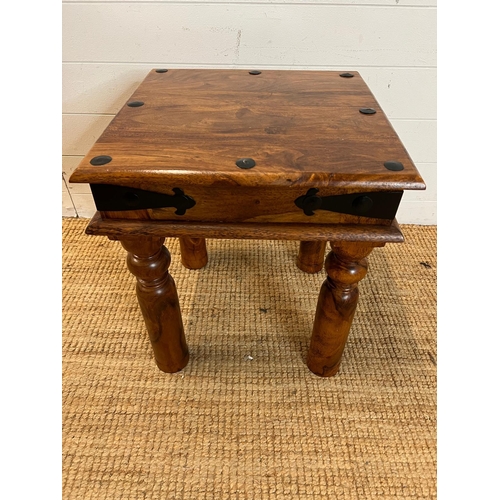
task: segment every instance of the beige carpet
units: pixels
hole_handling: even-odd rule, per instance
[[[339,375],[321,379],[308,371],[305,360],[319,290],[324,274],[307,275],[294,266],[298,242],[208,240],[209,263],[204,270],[188,271],[181,266],[177,239],[165,241],[172,254],[171,273],[177,284],[191,358],[188,366],[179,374],[167,375],[156,369],[135,296],[135,279],[127,272],[123,247],[103,237],[85,236],[86,219],[63,219],[63,492],[64,500],[103,499],[200,499],[436,499],[436,227],[402,226],[407,242],[373,250],[368,274],[360,286],[361,296]]]

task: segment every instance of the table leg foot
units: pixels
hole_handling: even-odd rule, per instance
[[[168,271],[171,259],[167,248],[163,246],[164,238],[154,237],[133,237],[125,239],[121,239],[121,243],[128,253],[127,264],[130,271],[137,279],[136,291],[138,300],[150,338],[156,362],[160,370],[169,373],[173,373],[181,370],[187,365],[189,357],[188,349],[185,338],[181,314],[176,287],[173,279]]]
[[[184,267],[191,269],[201,269],[207,264],[208,258],[206,246],[206,242],[204,238],[200,238],[180,237],[179,239],[181,255],[181,261]]]
[[[307,362],[309,369],[318,376],[326,377],[335,375],[339,370],[343,351],[347,340],[351,325],[354,316],[359,294],[358,283],[367,273],[367,262],[366,258],[374,246],[362,243],[344,242],[342,243],[332,243],[332,250],[328,255],[325,262],[325,268],[328,275],[320,290]]]
[[[299,253],[296,260],[297,267],[303,271],[309,273],[316,273],[322,270],[324,262],[324,257],[326,246],[326,241],[300,241]]]

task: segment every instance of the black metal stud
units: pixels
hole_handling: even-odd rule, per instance
[[[356,212],[361,214],[370,211],[370,210],[373,206],[373,201],[369,196],[363,195],[358,197],[353,200],[352,205]]]
[[[127,103],[127,106],[132,107],[139,107],[144,105],[144,102],[140,101],[132,101]]]
[[[95,157],[90,160],[90,163],[95,166],[99,166],[104,165],[112,161],[112,157],[105,155],[101,155]]]
[[[252,75],[257,75],[261,74],[261,71],[255,70],[249,71],[249,74]]]
[[[400,171],[404,169],[404,167],[402,163],[397,161],[388,161],[384,163],[385,168],[392,171]]]
[[[295,202],[296,205],[303,209],[305,215],[310,216],[315,215],[314,210],[320,209],[322,205],[322,198],[316,194],[320,191],[316,188],[310,188],[307,192],[305,196],[299,197]]]
[[[159,73],[164,73],[168,72],[168,69],[157,69],[156,72]]]
[[[345,78],[350,78],[354,77],[354,74],[346,72],[344,73],[342,73],[338,76]]]
[[[241,158],[236,161],[236,164],[239,168],[244,169],[249,169],[255,167],[256,163],[252,158]]]
[[[360,108],[359,111],[360,113],[368,115],[375,114],[376,112],[376,110],[372,108]]]

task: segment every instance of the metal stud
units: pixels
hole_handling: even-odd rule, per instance
[[[354,209],[355,209],[357,213],[365,213],[369,211],[372,207],[373,205],[373,201],[369,196],[363,195],[354,199],[352,205]]]
[[[368,115],[371,115],[376,113],[376,110],[372,108],[360,108],[359,111],[360,113]]]
[[[139,107],[144,105],[144,102],[140,101],[132,101],[127,103],[127,106],[132,107]]]
[[[157,69],[156,72],[159,73],[164,73],[168,72],[168,69]]]
[[[249,74],[252,75],[257,75],[261,74],[261,71],[255,70],[249,71]]]
[[[244,169],[249,169],[255,167],[256,163],[252,158],[241,158],[236,161],[236,164],[239,168]]]
[[[385,168],[392,171],[400,171],[404,169],[404,167],[402,163],[397,161],[388,161],[384,163]]]
[[[346,72],[344,73],[342,73],[338,76],[345,78],[350,78],[354,77],[354,74]]]
[[[105,155],[101,155],[95,157],[90,160],[90,163],[95,166],[99,166],[104,165],[112,161],[112,157]]]

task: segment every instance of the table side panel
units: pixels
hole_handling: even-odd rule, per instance
[[[400,199],[395,192],[383,193],[362,192],[346,196],[334,188],[321,188],[316,191],[315,196],[321,197],[324,201],[325,208],[313,209],[311,215],[307,215],[303,208],[295,202],[307,194],[308,190],[300,186],[295,186],[287,188],[265,187],[250,188],[246,187],[239,187],[232,189],[225,187],[200,187],[192,186],[182,191],[196,203],[181,215],[176,215],[176,207],[160,208],[145,207],[140,210],[106,210],[102,212],[104,218],[114,218],[118,219],[139,218],[154,220],[196,221],[201,222],[213,221],[222,222],[292,222],[306,224],[328,223],[343,224],[347,223],[389,225],[396,214]],[[354,201],[365,196],[373,200],[372,212],[362,216],[354,208]],[[172,197],[174,190],[161,191]],[[182,184],[174,187],[183,188]],[[386,213],[377,216],[381,211]]]

